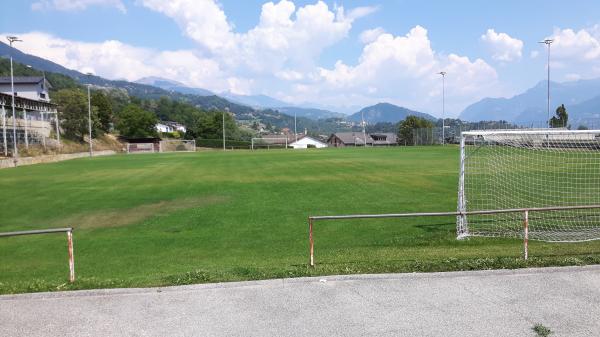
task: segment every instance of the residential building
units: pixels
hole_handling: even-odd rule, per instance
[[[328,146],[327,144],[316,139],[308,136],[304,136],[295,141],[288,145],[295,149],[317,148],[323,148]]]
[[[158,132],[165,133],[169,133],[177,131],[182,133],[186,133],[186,127],[183,125],[179,123],[170,121],[159,121],[155,126],[155,127]]]
[[[373,139],[367,133],[365,141],[365,135],[361,132],[339,132],[331,135],[327,141],[327,145],[335,147],[358,146],[371,146],[373,143]]]
[[[18,76],[14,78],[14,89],[15,97],[20,97],[38,101],[49,102],[50,98],[48,92],[52,85],[42,76],[34,76],[22,77]],[[11,94],[11,77],[0,77],[0,92],[9,95]]]
[[[392,133],[378,133],[366,134],[366,141],[364,140],[365,136],[363,132],[339,132],[331,135],[327,141],[328,145],[335,147],[358,146],[379,146],[388,146],[397,145],[398,139],[396,134]]]

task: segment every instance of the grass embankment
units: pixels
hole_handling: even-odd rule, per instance
[[[74,226],[77,283],[65,286],[67,274],[66,237],[60,234],[0,239],[0,293],[107,287],[149,286],[332,274],[459,270],[600,263],[600,242],[565,244],[531,243],[529,263],[521,259],[521,241],[505,239],[485,239],[455,240],[454,218],[365,220],[317,222],[315,228],[317,268],[308,268],[307,216],[311,215],[440,211],[455,210],[458,167],[458,148],[444,147],[355,148],[300,151],[287,150],[128,155],[75,160],[52,164],[23,167],[0,171],[0,193],[2,204],[0,231]]]

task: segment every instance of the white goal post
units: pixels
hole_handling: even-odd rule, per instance
[[[161,152],[196,152],[196,144],[195,140],[174,140],[168,139],[170,140],[164,140],[160,141],[160,145],[159,150]]]
[[[135,153],[154,153],[155,151],[155,144],[153,143],[127,143],[127,152],[128,154]]]
[[[284,147],[286,150],[288,147],[288,138],[286,137],[281,137],[277,138],[252,138],[251,141],[251,149],[254,150],[257,148],[265,148],[270,149],[270,147]]]
[[[525,238],[553,242],[574,242],[600,239],[600,208],[574,208],[580,206],[600,204],[600,130],[579,130],[551,129],[547,130],[491,130],[462,132],[460,142],[460,166],[458,198],[457,234],[459,238],[473,236]],[[537,212],[527,219],[528,229],[523,231],[523,215],[518,213],[469,214],[476,211],[524,208],[540,208],[563,207],[563,209]]]

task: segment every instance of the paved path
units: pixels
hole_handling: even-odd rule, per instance
[[[600,336],[600,266],[501,271],[339,276],[201,285],[161,288],[99,290],[0,296],[0,336],[259,336],[536,336],[531,327],[540,322],[555,332],[550,336]]]

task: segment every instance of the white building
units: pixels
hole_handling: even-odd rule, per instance
[[[155,127],[158,132],[165,133],[169,133],[174,131],[172,127],[164,122],[158,122],[155,126]]]
[[[165,133],[169,133],[177,131],[184,133],[186,133],[186,127],[180,123],[168,121],[159,121],[155,126],[155,127],[158,132]]]
[[[324,148],[328,146],[326,143],[320,141],[308,136],[305,136],[290,144],[289,145],[289,146],[294,148],[295,149],[305,149],[310,147],[311,148]]]
[[[33,76],[29,77],[14,77],[14,84],[15,96],[38,101],[49,102],[50,98],[48,92],[51,87],[50,83],[43,77],[39,76]],[[0,77],[0,93],[11,95],[11,77]]]

